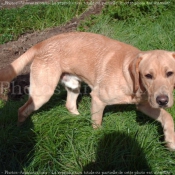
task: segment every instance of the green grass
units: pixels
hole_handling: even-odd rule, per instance
[[[21,35],[27,32],[32,32],[45,29],[46,28],[57,26],[63,24],[73,18],[79,16],[82,12],[86,10],[87,6],[82,0],[75,0],[70,3],[64,4],[58,3],[43,4],[33,5],[34,6],[27,5],[21,8],[7,9],[0,10],[0,44],[2,44],[11,40],[15,40]]]
[[[175,174],[175,153],[167,150],[163,141],[163,130],[160,124],[149,118],[136,110],[134,105],[124,105],[110,106],[105,109],[103,120],[102,128],[94,131],[91,126],[90,105],[90,97],[86,95],[80,95],[79,109],[80,115],[78,116],[71,115],[64,106],[66,95],[65,90],[60,93],[56,93],[47,104],[33,114],[31,116],[23,127],[20,128],[16,127],[17,117],[17,110],[27,99],[18,102],[10,101],[6,103],[0,103],[0,161],[0,172],[9,171],[13,171],[36,172],[44,173],[80,174],[93,172],[97,174],[104,172],[111,174],[117,173],[134,174]],[[121,18],[115,15],[120,7],[110,6],[106,7],[101,15],[93,16],[89,20],[85,21],[79,26],[78,30],[100,33],[110,37],[133,45],[143,50],[158,49],[171,50],[175,50],[174,44],[175,42],[175,26],[173,4],[164,8],[157,6],[157,12],[151,11],[146,14],[140,14],[141,7],[135,7],[135,16],[126,16]],[[167,110],[175,117],[175,106]],[[132,9],[125,5],[121,8]]]

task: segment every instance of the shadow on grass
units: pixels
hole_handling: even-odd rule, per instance
[[[151,170],[149,166],[145,157],[145,154],[143,150],[135,139],[124,133],[117,132],[113,132],[111,133],[106,134],[99,140],[98,144],[96,156],[96,160],[93,162],[91,162],[84,167],[83,170],[82,174],[134,174],[140,174],[143,172],[151,172]]]
[[[17,112],[18,106],[21,102],[8,101],[3,108],[0,109],[0,162],[0,174],[23,174],[24,170],[23,168],[29,164],[32,160],[34,152],[35,140],[35,134],[32,129],[33,128],[33,124],[30,118],[28,120],[23,126],[19,127],[17,127]]]

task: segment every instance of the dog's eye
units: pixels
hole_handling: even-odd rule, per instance
[[[174,72],[170,71],[166,73],[166,76],[169,77],[173,75],[173,73]]]
[[[145,77],[148,79],[152,79],[154,77],[150,74],[146,74]]]

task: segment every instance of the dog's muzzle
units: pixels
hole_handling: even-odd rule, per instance
[[[169,101],[169,97],[166,95],[159,95],[158,97],[157,95],[156,101],[160,108],[161,107],[166,107]]]

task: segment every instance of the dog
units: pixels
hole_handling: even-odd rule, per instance
[[[106,105],[121,104],[136,104],[137,109],[154,119],[160,122],[164,131],[165,140],[169,149],[174,151],[175,147],[175,142],[174,123],[172,117],[164,108],[173,106],[173,92],[175,80],[175,52],[166,51],[164,50],[142,51],[130,45],[109,38],[99,34],[88,33],[84,32],[73,32],[71,33],[61,34],[48,39],[41,42],[32,47],[21,56],[6,67],[0,70],[0,81],[7,81],[9,82],[21,72],[26,65],[30,64],[30,91],[28,100],[18,111],[18,120],[19,124],[23,123],[26,119],[33,111],[37,110],[50,99],[59,81],[60,81],[65,85],[67,92],[67,97],[66,106],[69,111],[74,114],[79,114],[76,103],[80,90],[81,80],[88,84],[91,89],[91,110],[93,125],[94,129],[100,126],[102,122],[103,111]]]

